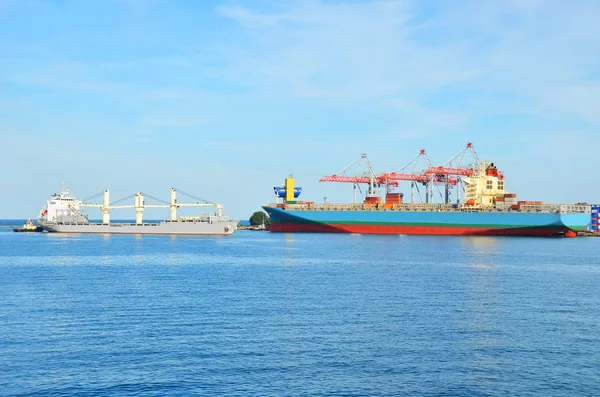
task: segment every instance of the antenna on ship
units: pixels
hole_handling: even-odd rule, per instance
[[[60,195],[63,196],[68,195],[69,193],[68,187],[65,187],[65,183],[63,182],[61,182],[61,190]]]

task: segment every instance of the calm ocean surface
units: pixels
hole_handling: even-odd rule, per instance
[[[28,234],[0,230],[0,395],[47,395],[176,396],[185,395],[266,396],[303,395],[352,396],[600,396],[600,238],[563,239],[292,234],[240,231],[229,237],[200,237]]]

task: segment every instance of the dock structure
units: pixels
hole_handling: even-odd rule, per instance
[[[600,237],[600,232],[596,231],[580,231],[576,233],[578,237]]]

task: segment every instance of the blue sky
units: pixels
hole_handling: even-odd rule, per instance
[[[293,172],[306,200],[351,201],[352,185],[317,183],[322,175],[336,173],[366,151],[376,171],[394,171],[425,147],[433,163],[445,163],[472,140],[480,157],[493,161],[506,173],[507,189],[523,198],[551,202],[600,201],[600,159],[600,3],[594,0],[561,1],[525,0],[485,1],[349,1],[194,1],[138,0],[76,1],[0,0],[0,164],[2,171],[0,218],[35,217],[44,201],[65,182],[81,198],[109,188],[116,200],[139,190],[166,199],[172,186],[224,204],[229,215],[244,219],[272,198],[272,187]]]

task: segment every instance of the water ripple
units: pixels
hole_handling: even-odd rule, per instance
[[[0,232],[0,395],[39,396],[107,395],[112,396],[251,395],[346,396],[378,395],[469,396],[542,395],[547,396],[600,395],[600,288],[600,263],[597,259],[600,239],[544,239],[286,234],[241,231],[227,238],[144,236],[93,236],[32,235]]]

